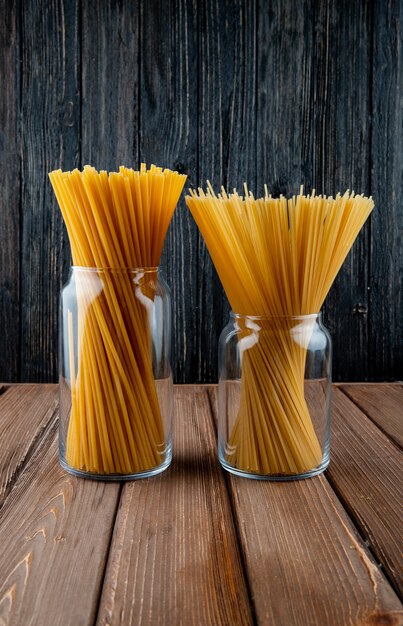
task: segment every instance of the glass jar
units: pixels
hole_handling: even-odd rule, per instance
[[[68,471],[79,476],[105,480],[124,480],[147,477],[159,473],[170,465],[172,454],[173,381],[170,363],[171,341],[171,300],[168,288],[158,268],[108,269],[72,267],[69,279],[61,294],[60,345],[60,375],[59,384],[60,416],[59,445],[61,465]]]
[[[331,346],[330,335],[322,323],[321,313],[294,317],[266,317],[244,316],[231,313],[229,322],[220,335],[219,345],[218,428],[219,459],[224,468],[237,475],[260,479],[283,480],[306,478],[323,472],[329,464],[330,456]]]

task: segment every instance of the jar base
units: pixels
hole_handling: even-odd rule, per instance
[[[316,476],[324,472],[327,468],[330,462],[330,454],[326,454],[323,459],[320,465],[317,466],[311,470],[298,474],[283,475],[267,474],[260,474],[241,470],[231,465],[219,454],[219,459],[220,463],[223,468],[230,473],[239,477],[247,478],[257,480],[263,480],[275,482],[283,482],[301,480]]]
[[[61,454],[59,457],[59,462],[63,469],[69,473],[77,477],[100,481],[117,482],[115,481],[123,482],[143,479],[155,476],[166,470],[170,466],[172,459],[172,446],[170,446],[166,453],[166,456],[164,462],[157,466],[145,471],[129,474],[98,474],[81,470],[74,468],[68,464]]]

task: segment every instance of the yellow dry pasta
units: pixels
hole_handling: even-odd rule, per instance
[[[143,163],[139,171],[121,166],[118,172],[99,171],[88,165],[81,171],[52,171],[49,176],[65,222],[70,240],[73,263],[77,268],[76,277],[77,317],[69,309],[67,322],[71,395],[71,405],[66,442],[66,462],[77,470],[102,474],[130,474],[145,471],[159,465],[165,448],[163,425],[153,375],[150,329],[147,311],[135,291],[139,289],[152,300],[156,274],[147,272],[151,279],[134,286],[132,268],[156,268],[159,264],[167,230],[186,179],[185,175],[152,165],[148,170]],[[88,270],[80,272],[80,268],[98,268],[93,277]],[[100,277],[103,289],[98,288]]]
[[[230,195],[223,189],[217,196],[208,182],[208,190],[190,190],[186,202],[202,234],[233,311],[241,316],[259,316],[260,333],[258,343],[243,353],[240,402],[239,409],[227,446],[227,458],[234,467],[247,472],[278,475],[298,474],[315,468],[322,461],[322,452],[304,396],[304,377],[308,336],[303,346],[291,340],[289,317],[318,313],[331,286],[357,235],[373,208],[373,199],[347,192],[331,197],[303,194],[302,187],[298,196],[273,198],[266,192],[264,197],[257,199],[245,188],[245,197],[240,196],[235,189]],[[241,338],[250,332],[240,320],[239,325]]]

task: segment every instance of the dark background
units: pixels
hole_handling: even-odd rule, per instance
[[[211,180],[214,185],[241,186],[244,180],[260,195],[266,181],[273,194],[298,192],[300,184],[331,195],[347,188],[373,195],[376,206],[326,301],[325,316],[334,341],[334,379],[339,380],[390,380],[403,378],[403,250],[402,81],[402,0],[291,1],[283,0],[190,0],[92,1],[0,0],[0,381],[57,381],[58,296],[70,264],[68,240],[46,173],[55,168],[71,169],[89,163],[99,168],[114,169],[121,164],[137,167],[142,160],[186,172],[190,187]],[[217,338],[227,319],[228,305],[201,238],[182,198],[167,238],[162,265],[173,292],[175,341],[174,366],[176,382],[216,382]]]

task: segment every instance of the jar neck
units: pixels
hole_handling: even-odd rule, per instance
[[[237,314],[231,311],[230,316],[230,323],[237,329],[248,333],[253,332],[275,332],[298,333],[307,331],[311,332],[315,326],[323,327],[322,320],[322,312],[313,314],[292,316],[252,316]]]
[[[84,267],[82,266],[71,266],[70,279],[80,284],[89,284],[122,283],[128,282],[137,285],[149,285],[151,286],[164,281],[161,275],[159,267],[129,268]]]
[[[116,268],[112,267],[93,267],[79,266],[73,265],[70,270],[75,273],[113,274],[132,274],[137,276],[140,275],[148,275],[152,274],[154,275],[160,271],[160,266],[148,267],[134,267],[130,268],[126,267],[120,267]]]
[[[322,312],[315,313],[304,315],[284,315],[278,316],[272,315],[264,316],[246,315],[240,314],[230,311],[230,319],[234,321],[239,321],[244,322],[249,321],[257,323],[269,323],[278,324],[290,322],[291,323],[306,322],[313,321],[322,322]]]
[[[159,266],[151,267],[85,267],[81,265],[71,265],[71,273],[77,277],[82,277],[86,276],[91,277],[97,276],[100,278],[109,276],[111,277],[128,276],[134,281],[154,279],[160,274],[160,270]]]

